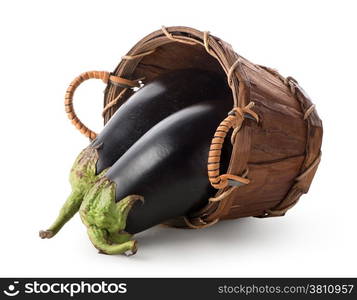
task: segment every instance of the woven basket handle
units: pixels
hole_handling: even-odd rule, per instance
[[[106,71],[89,71],[83,73],[77,77],[72,81],[67,89],[65,96],[65,110],[69,119],[70,119],[73,125],[83,134],[88,137],[92,140],[96,138],[97,134],[86,126],[82,122],[77,116],[74,110],[73,103],[73,96],[75,91],[81,83],[89,79],[101,79],[106,85],[109,81],[114,84],[125,88],[140,87],[139,81],[134,81],[112,75]]]
[[[242,125],[245,118],[250,118],[258,121],[259,119],[258,115],[250,109],[254,105],[253,101],[243,108],[239,107],[234,108],[228,115],[220,124],[216,130],[210,146],[207,168],[208,170],[208,177],[211,184],[214,188],[219,189],[225,188],[227,185],[234,186],[238,186],[247,184],[251,181],[244,177],[231,174],[224,174],[220,175],[220,170],[221,150],[223,146],[224,141],[230,129],[233,128],[234,130],[232,134],[232,143],[233,145],[235,136],[240,129]]]

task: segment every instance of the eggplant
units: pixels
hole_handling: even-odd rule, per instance
[[[176,111],[201,101],[226,97],[230,92],[226,82],[219,74],[212,72],[196,69],[182,69],[163,74],[141,88],[119,108],[101,132],[91,144],[80,153],[72,166],[69,179],[72,187],[72,192],[63,206],[57,218],[50,228],[44,231],[40,231],[40,238],[52,238],[62,227],[78,210],[85,194],[92,185],[94,181],[102,176],[104,171],[115,163],[142,135],[159,122]]]
[[[96,166],[96,173],[98,174],[115,163],[119,157],[125,153],[139,138],[156,124],[173,113],[181,109],[196,103],[213,99],[219,99],[231,93],[225,80],[218,73],[195,69],[184,69],[170,72],[162,75],[136,92],[128,101],[123,104],[109,121],[100,134],[92,143],[91,146],[98,149],[98,160]]]
[[[193,210],[199,209],[215,191],[210,185],[207,174],[207,161],[212,137],[217,127],[232,106],[230,97],[226,97],[217,101],[202,102],[184,109],[168,117],[156,125],[141,138],[98,180],[84,197],[80,210],[81,219],[86,226],[90,239],[95,247],[103,253],[110,254],[115,254],[127,252],[135,253],[137,248],[135,240],[131,240],[133,234],[140,232],[169,219],[186,215]],[[227,168],[231,150],[231,145],[226,142],[222,152],[222,169]]]

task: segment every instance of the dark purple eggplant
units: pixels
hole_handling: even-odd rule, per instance
[[[156,124],[168,116],[181,109],[196,103],[213,99],[219,99],[230,94],[229,88],[225,80],[216,73],[195,69],[184,69],[167,73],[162,75],[136,92],[129,100],[120,107],[101,132],[96,139],[92,142],[91,147],[98,148],[98,159],[96,171],[98,174],[115,163],[119,157],[123,155],[139,138]]]
[[[80,214],[83,222],[87,227],[89,236],[92,242],[101,252],[111,254],[136,251],[136,242],[131,239],[132,235],[172,218],[183,216],[205,204],[208,198],[214,194],[214,190],[210,185],[207,175],[207,160],[212,136],[220,122],[227,114],[232,105],[230,97],[226,97],[217,101],[203,102],[184,109],[168,117],[156,125],[141,138],[99,179],[85,196],[80,209]],[[227,144],[223,152],[222,162],[227,164],[231,149]],[[137,199],[144,199],[143,203],[138,202]]]
[[[160,76],[140,89],[120,107],[94,141],[80,153],[71,169],[70,180],[72,192],[63,206],[57,218],[50,228],[45,231],[40,231],[40,238],[52,238],[62,227],[79,209],[84,195],[103,171],[114,164],[116,160],[124,154],[140,137],[156,124],[173,113],[198,102],[213,99],[220,99],[230,94],[227,84],[223,78],[216,73],[195,69],[186,69],[168,72]]]

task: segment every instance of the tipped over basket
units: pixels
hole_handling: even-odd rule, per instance
[[[302,194],[307,193],[321,159],[322,123],[311,100],[293,77],[282,77],[276,70],[263,66],[254,64],[236,53],[229,44],[209,33],[186,27],[163,27],[139,41],[123,58],[113,73],[96,71],[83,73],[73,81],[66,94],[66,110],[73,123],[80,131],[91,139],[95,138],[96,134],[84,125],[77,117],[73,109],[72,98],[75,90],[84,80],[92,78],[102,79],[106,84],[103,115],[105,124],[120,106],[135,92],[135,88],[168,71],[187,68],[199,68],[217,72],[226,78],[232,92],[232,110],[221,123],[212,137],[212,143],[207,160],[208,172],[208,179],[217,190],[216,195],[208,199],[206,205],[201,209],[176,219],[167,221],[167,225],[189,228],[200,228],[210,226],[221,220],[252,216],[261,217],[283,216],[290,208],[296,204]],[[220,150],[225,139],[230,133],[233,148],[228,169],[224,174],[220,174]]]

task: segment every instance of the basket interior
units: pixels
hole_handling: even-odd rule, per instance
[[[226,79],[226,74],[216,59],[207,53],[207,51],[200,45],[189,45],[176,42],[171,42],[158,47],[155,52],[144,57],[137,66],[133,74],[133,78],[140,78],[145,77],[145,82],[153,80],[157,76],[169,71],[190,68],[197,68],[216,72],[220,74]]]

